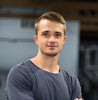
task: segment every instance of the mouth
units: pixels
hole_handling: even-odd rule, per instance
[[[55,46],[47,46],[50,47],[57,47]]]
[[[58,46],[51,45],[47,47],[51,48],[56,48]]]

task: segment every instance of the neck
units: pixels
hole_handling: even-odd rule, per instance
[[[59,67],[57,63],[58,61],[59,54],[55,56],[51,57],[53,56],[50,56],[38,54],[36,57],[31,59],[32,62],[40,68],[46,71],[53,73],[59,73]]]

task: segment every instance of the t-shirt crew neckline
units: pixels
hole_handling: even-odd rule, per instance
[[[44,70],[40,68],[36,65],[30,60],[28,61],[35,67],[41,71],[48,74],[55,75],[61,75],[61,71],[62,73],[61,68],[59,73],[52,73]]]

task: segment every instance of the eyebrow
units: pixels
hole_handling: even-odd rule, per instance
[[[57,32],[54,33],[58,33],[62,34],[62,33],[57,31]]]
[[[62,34],[64,33],[60,32],[56,31],[58,32],[54,32],[60,35],[64,35]]]
[[[57,31],[54,33],[57,33],[61,35],[64,33]],[[42,34],[51,32],[49,31],[43,31]]]
[[[45,33],[45,32],[49,33],[49,31],[44,31],[41,33]]]

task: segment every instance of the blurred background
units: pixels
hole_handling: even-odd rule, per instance
[[[31,58],[37,55],[37,46],[34,41],[33,37],[35,33],[34,29],[34,25],[36,18],[40,16],[42,14],[48,11],[55,11],[59,13],[64,16],[65,19],[67,24],[67,29],[66,33],[67,39],[66,43],[65,43],[62,51],[61,52],[60,57],[58,62],[61,67],[62,68],[68,71],[68,72],[77,76],[80,82],[82,89],[83,100],[98,100],[98,0],[0,0],[0,100],[5,100],[5,88],[7,76],[10,69],[15,65]]]

